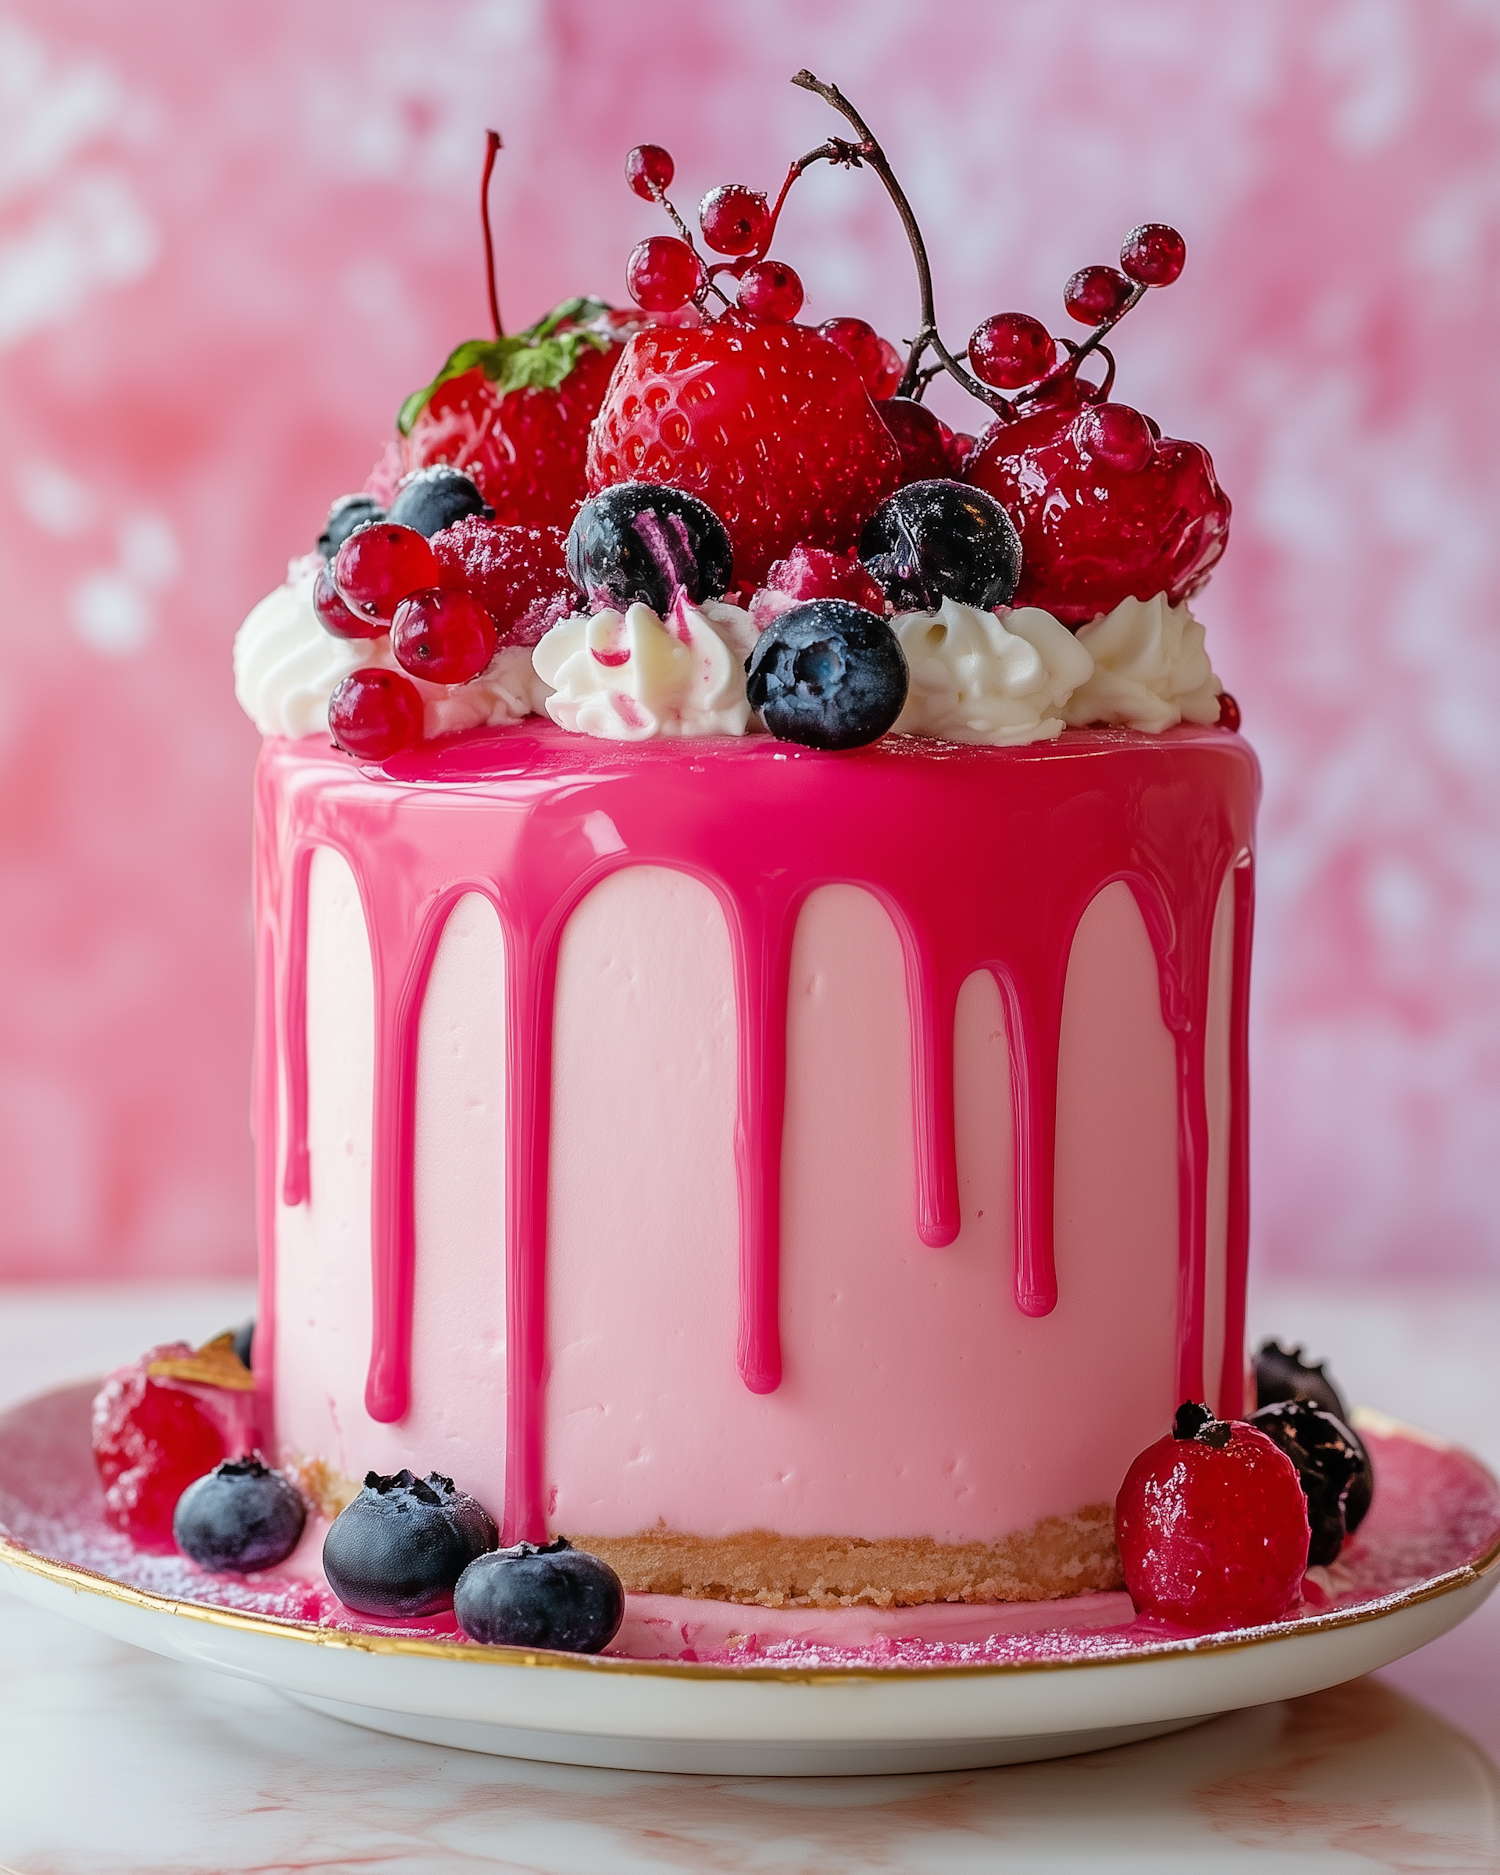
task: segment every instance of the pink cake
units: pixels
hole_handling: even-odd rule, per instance
[[[449,1474],[496,1516],[504,1544],[562,1535],[614,1565],[627,1589],[788,1607],[1034,1599],[1120,1585],[1111,1509],[1125,1469],[1189,1398],[1236,1416],[1245,1408],[1246,1028],[1257,769],[1185,605],[1222,549],[1229,510],[1197,445],[1174,442],[1077,370],[1128,307],[1181,269],[1180,236],[1137,229],[1109,281],[1069,282],[1069,311],[1095,324],[1088,344],[1060,347],[1036,321],[1006,314],[976,332],[967,384],[999,413],[978,446],[935,423],[858,320],[797,327],[791,270],[763,261],[776,219],[759,196],[741,213],[760,245],[736,249],[741,309],[710,317],[710,273],[643,243],[629,273],[647,321],[568,308],[518,340],[471,347],[405,411],[401,461],[364,498],[370,526],[303,567],[248,620],[235,654],[239,695],[267,736],[256,783],[257,1097],[261,1301],[253,1351],[265,1442],[329,1515],[369,1471]],[[673,576],[656,602],[595,579],[580,515],[568,545],[576,600],[500,574],[559,561],[561,540],[519,508],[501,432],[557,395],[555,422],[592,422],[589,487],[667,490],[647,544]],[[856,613],[901,678],[878,725],[820,745],[785,727],[755,674],[778,632]],[[868,530],[922,502],[1017,543],[1007,578],[913,593]],[[858,475],[730,447],[760,383],[803,382],[828,396],[800,420],[806,437],[851,410]],[[413,543],[394,474],[445,460],[472,475],[470,516]],[[505,377],[514,348],[567,341],[601,381],[581,421],[557,389]],[[751,574],[736,594],[699,576],[706,541]],[[671,159],[633,152],[632,187],[662,199]],[[433,571],[380,587],[382,553]]]

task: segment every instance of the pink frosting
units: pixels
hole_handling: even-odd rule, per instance
[[[825,757],[756,739],[618,748],[530,726],[436,745],[369,776],[332,752],[270,742],[260,765],[257,860],[262,1002],[256,1079],[264,1294],[256,1366],[287,1388],[274,1356],[277,1237],[320,1206],[308,1153],[308,884],[314,850],[329,847],[351,868],[368,941],[372,1017],[368,1360],[363,1406],[372,1427],[410,1424],[418,1255],[418,1061],[428,980],[453,908],[473,896],[491,904],[504,934],[504,1217],[467,1267],[504,1266],[503,1352],[504,1530],[509,1541],[558,1526],[604,1533],[654,1501],[703,1530],[753,1524],[856,1532],[903,1495],[876,1464],[831,1493],[827,1479],[771,1496],[766,1517],[746,1516],[744,1493],[703,1488],[670,1489],[692,1429],[653,1429],[654,1492],[635,1499],[612,1483],[631,1457],[584,1409],[563,1411],[570,1341],[549,1340],[549,1283],[565,1314],[579,1288],[577,1221],[552,1181],[551,1121],[564,1111],[580,1050],[563,1047],[568,999],[554,1007],[560,947],[583,900],[622,868],[665,867],[700,883],[718,910],[733,988],[733,1207],[738,1215],[738,1341],[733,1370],[719,1367],[714,1336],[698,1351],[700,1411],[722,1425],[721,1470],[848,1417],[850,1347],[888,1359],[903,1310],[925,1375],[944,1357],[984,1360],[973,1333],[983,1244],[1013,1241],[1012,1309],[1037,1323],[1028,1342],[998,1320],[984,1324],[996,1359],[1015,1360],[1035,1391],[1053,1363],[1087,1380],[1089,1347],[1132,1326],[1117,1309],[1111,1325],[1077,1313],[1095,1276],[1084,1257],[1059,1310],[1053,1180],[1070,1204],[1088,1185],[1059,1156],[1058,1068],[1072,939],[1093,900],[1119,882],[1140,912],[1157,978],[1166,1098],[1177,1106],[1173,1342],[1118,1435],[1134,1439],[1174,1396],[1203,1396],[1207,1289],[1215,1288],[1212,1392],[1229,1411],[1241,1401],[1245,1229],[1244,1030],[1256,765],[1244,743],[1217,730],[1069,735],[1056,744],[996,752],[892,740],[850,755]],[[936,1261],[906,1284],[862,1290],[840,1358],[801,1360],[783,1389],[783,1320],[817,1308],[798,1286],[826,1280],[811,1241],[848,1248],[881,1222],[842,1215],[825,1170],[798,1155],[811,1130],[797,1115],[808,1081],[787,1069],[800,1025],[794,971],[811,895],[846,884],[874,897],[887,943],[909,1007],[909,1231]],[[1014,1223],[966,1230],[954,1085],[986,1074],[955,1059],[955,1039],[981,1031],[1007,1037],[1009,1096],[964,1100],[965,1115],[1012,1129]],[[1212,959],[1224,880],[1234,903],[1223,1020],[1223,1192],[1214,1204],[1208,1076]],[[823,1100],[857,1109],[839,1090],[892,1079],[876,1033],[868,1061],[849,1047]],[[600,1425],[644,1350],[624,1329],[596,1382]],[[993,1535],[1024,1520],[1024,1491],[1001,1507],[991,1488],[948,1533],[979,1523]],[[707,1377],[710,1367],[782,1405],[750,1424]],[[1136,1121],[1128,1061],[1106,1124],[1117,1145]],[[1026,1465],[1056,1439],[1036,1406],[1016,1429]],[[824,1145],[846,1184],[861,1140],[836,1128]],[[954,1028],[977,972],[995,1011]],[[584,1200],[581,1212],[597,1275],[612,1251]],[[615,1192],[615,1233],[628,1268],[631,1193]],[[909,1448],[919,1469],[936,1422],[918,1409]],[[903,1001],[888,991],[869,1002],[873,1033]],[[1211,1203],[1223,1215],[1223,1260],[1210,1257]],[[1161,1238],[1160,1217],[1141,1223],[1140,1258]],[[939,1534],[917,1492],[911,1528]],[[441,1386],[441,1335],[432,1347],[428,1386]],[[549,1202],[565,1255],[549,1252]]]

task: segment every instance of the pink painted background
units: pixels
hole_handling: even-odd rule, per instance
[[[1171,219],[1188,235],[1189,271],[1121,328],[1119,394],[1210,449],[1236,506],[1231,552],[1198,608],[1266,769],[1255,1025],[1255,1238],[1263,1265],[1331,1270],[1500,1269],[1500,381],[1500,8],[1457,0],[1058,0],[1035,4],[763,0],[754,8],[567,0],[216,0],[0,0],[0,1276],[238,1272],[253,1259],[247,1131],[249,778],[257,740],[231,698],[229,640],[244,611],[312,541],[330,496],[361,481],[402,397],[486,319],[474,199],[485,125],[506,135],[496,186],[503,303],[515,323],[580,290],[621,297],[624,254],[657,219],[621,182],[624,149],[648,138],[674,150],[684,207],[718,180],[774,186],[788,160],[835,128],[821,106],[784,81],[802,63],[844,86],[883,136],[927,229],[950,344],[992,310],[1028,309],[1062,326],[1060,283],[1142,219]],[[778,249],[804,273],[813,317],[859,312],[896,339],[911,331],[915,291],[899,233],[873,179],[818,171],[801,184]]]

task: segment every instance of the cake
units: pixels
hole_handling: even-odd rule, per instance
[[[1181,271],[1181,237],[1152,224],[1127,237],[1120,268],[1083,268],[1064,296],[1089,338],[1064,345],[1023,314],[986,320],[959,364],[930,317],[906,365],[858,319],[798,326],[801,284],[769,251],[779,205],[734,184],[704,198],[708,266],[682,233],[640,243],[626,272],[639,312],[575,300],[518,337],[467,345],[402,412],[402,437],[362,494],[335,505],[324,541],[248,619],[236,644],[237,694],[265,735],[255,792],[256,1134],[261,1291],[254,1349],[262,1444],[330,1517],[371,1473],[449,1474],[495,1516],[503,1545],[567,1539],[613,1566],[627,1590],[783,1607],[1025,1601],[1120,1585],[1112,1506],[1129,1464],[1191,1399],[1233,1418],[1245,1410],[1246,1022],[1258,771],[1188,605],[1224,546],[1229,512],[1205,453],[1107,396],[1115,369],[1101,341],[1130,307]],[[983,437],[954,436],[915,397],[929,349],[991,408]],[[857,131],[804,159],[890,165],[845,99],[801,74]],[[646,145],[626,165],[637,194],[665,202],[671,158]]]

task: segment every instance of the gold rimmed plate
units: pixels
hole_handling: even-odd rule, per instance
[[[444,1622],[386,1627],[349,1618],[315,1579],[292,1576],[207,1577],[179,1557],[143,1557],[105,1525],[88,1442],[89,1386],[49,1393],[0,1418],[0,1582],[37,1605],[169,1657],[259,1681],[316,1710],[385,1732],[458,1747],[578,1764],[722,1774],[823,1775],[965,1768],[1046,1758],[1165,1733],[1232,1709],[1315,1691],[1384,1665],[1457,1625],[1500,1580],[1500,1485],[1462,1449],[1369,1413],[1359,1416],[1377,1471],[1376,1499],[1364,1526],[1332,1570],[1311,1572],[1299,1615],[1262,1628],[1183,1638],[1134,1620],[1123,1595],[1003,1608],[819,1615],[633,1598],[615,1650],[598,1658],[475,1647]]]

